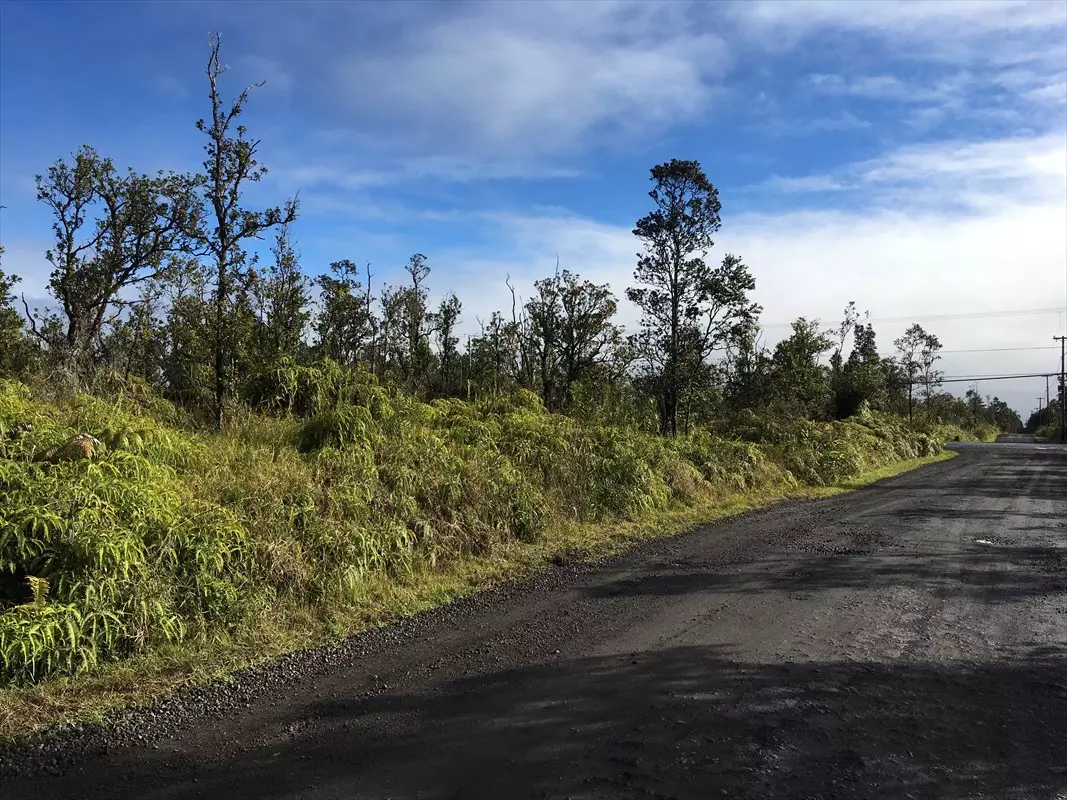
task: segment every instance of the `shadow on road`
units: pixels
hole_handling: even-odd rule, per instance
[[[1044,595],[1055,595],[1067,592],[1067,547],[1011,547],[973,543],[974,552],[962,554],[915,551],[899,554],[820,556],[804,559],[787,557],[762,559],[760,572],[692,571],[663,571],[625,578],[591,587],[586,592],[589,597],[607,598],[631,595],[676,596],[700,592],[759,594],[769,591],[808,593],[831,589],[875,589],[887,587],[910,587],[940,596],[963,596],[986,602],[1006,602]]]
[[[845,663],[767,664],[735,662],[719,649],[687,646],[631,656],[569,660],[454,681],[428,694],[387,694],[360,702],[323,702],[312,710],[316,726],[254,749],[224,768],[188,763],[167,767],[160,756],[150,757],[172,788],[150,796],[284,798],[292,796],[423,798],[694,798],[918,797],[1052,800],[1067,790],[1067,653],[1048,651],[1026,663],[989,665]],[[122,796],[146,797],[147,779],[128,784]],[[139,753],[129,768],[145,775],[145,756]]]
[[[1026,498],[1037,500],[1067,501],[1067,448],[1051,448],[1047,449],[1002,447],[998,445],[984,445],[997,454],[983,469],[981,479],[954,480],[947,476],[938,475],[937,486],[939,493],[970,497],[1005,498]],[[891,493],[915,491],[915,487],[909,484],[904,486],[875,484],[863,491]],[[982,446],[974,449],[961,451],[961,457],[982,459]]]

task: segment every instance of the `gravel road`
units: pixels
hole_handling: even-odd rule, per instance
[[[232,686],[208,688],[140,715],[118,732],[74,731],[31,750],[0,754],[0,796],[7,798],[516,798],[1067,798],[1067,449],[1016,442],[958,448],[958,457],[848,494],[820,501],[793,501],[653,543],[597,565],[563,565],[525,584],[488,593],[351,640],[341,647],[298,654],[244,675]]]

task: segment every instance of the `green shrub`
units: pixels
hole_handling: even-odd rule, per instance
[[[195,422],[136,383],[111,378],[108,400],[85,395],[48,403],[20,382],[0,381],[0,680],[30,682],[91,669],[98,663],[169,643],[232,637],[281,600],[323,612],[360,599],[372,576],[399,581],[452,560],[487,553],[510,542],[533,542],[558,523],[639,519],[672,506],[695,506],[730,493],[834,482],[887,463],[936,451],[942,431],[915,433],[894,418],[863,412],[844,422],[816,423],[745,413],[731,424],[735,439],[700,430],[668,440],[632,426],[617,427],[548,413],[534,393],[519,391],[470,403],[447,399],[428,404],[382,388],[370,377],[322,365],[312,370],[283,363],[282,391],[260,401],[280,417],[235,409],[226,434],[198,433]],[[102,440],[104,451],[91,460],[46,465],[33,461],[34,455],[82,430]]]

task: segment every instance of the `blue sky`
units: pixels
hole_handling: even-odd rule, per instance
[[[318,275],[332,259],[370,261],[377,280],[393,280],[412,251],[429,256],[432,290],[460,294],[468,327],[510,302],[504,280],[509,273],[522,294],[556,263],[613,286],[621,297],[634,264],[633,222],[648,209],[648,168],[673,157],[698,159],[721,192],[724,224],[713,256],[741,253],[756,277],[770,344],[798,314],[833,322],[852,298],[876,320],[1065,306],[1067,291],[1067,2],[1027,2],[768,2],[372,3],[0,2],[0,197],[5,269],[23,275],[28,294],[43,295],[50,220],[33,196],[33,175],[84,143],[138,170],[197,168],[203,153],[194,121],[206,113],[206,33],[221,30],[228,94],[263,78],[244,118],[271,172],[248,195],[249,203],[277,203],[299,190],[303,215],[295,229],[305,271]],[[1051,345],[1067,314],[924,321],[950,350]],[[1057,353],[1032,351],[945,354],[944,370],[954,375],[1051,370]],[[981,384],[1028,413],[1045,383]],[[877,324],[883,352],[905,323]],[[636,319],[623,303],[624,322]]]

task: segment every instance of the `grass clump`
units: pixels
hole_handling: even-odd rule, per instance
[[[806,485],[827,486],[888,465],[937,453],[946,431],[915,432],[896,419],[864,411],[845,422],[780,421],[747,413],[728,437],[701,430],[670,440],[628,428],[583,423],[545,410],[537,396],[525,391],[471,403],[452,399],[426,403],[380,388],[367,375],[314,392],[297,374],[284,395],[263,400],[286,417],[243,412],[224,434],[201,434],[179,411],[133,387],[119,387],[109,402],[87,395],[47,402],[18,381],[0,381],[0,679],[8,687],[99,672],[104,663],[135,659],[171,648],[222,648],[251,640],[289,619],[348,620],[337,632],[351,629],[352,610],[428,574],[445,574],[463,564],[515,558],[550,535],[580,538],[673,514],[703,514],[741,495],[786,493]],[[77,432],[89,432],[105,445],[92,459],[46,464],[32,456]],[[287,415],[296,408],[308,413],[306,419]]]

